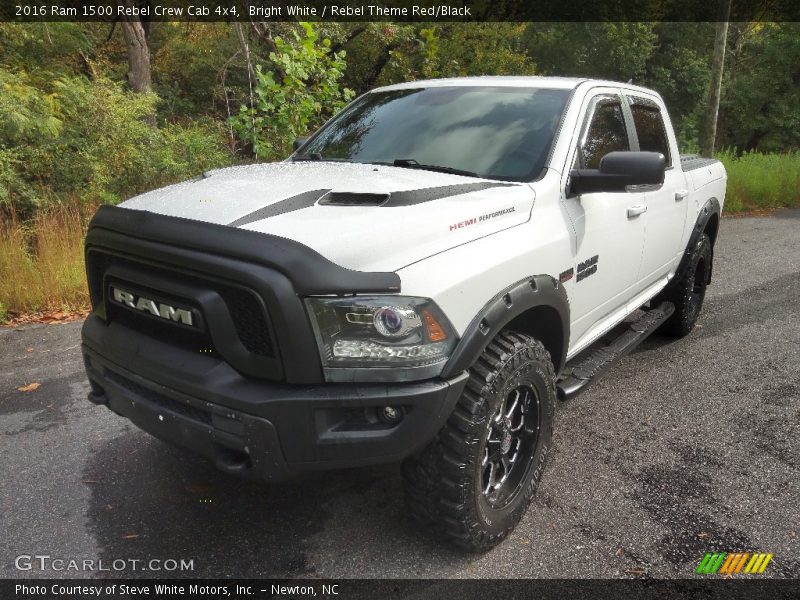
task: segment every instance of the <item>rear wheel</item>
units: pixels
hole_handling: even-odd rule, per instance
[[[659,299],[671,301],[676,306],[673,314],[662,326],[661,331],[675,337],[682,337],[691,332],[696,323],[702,308],[712,261],[712,246],[708,235],[702,234],[695,246],[684,273],[680,277]]]
[[[412,516],[437,529],[460,546],[470,550],[489,549],[507,536],[523,516],[539,483],[550,447],[556,395],[554,371],[550,355],[538,340],[510,331],[502,331],[489,345],[471,370],[468,384],[453,413],[435,440],[419,455],[406,460],[403,466],[407,504]]]

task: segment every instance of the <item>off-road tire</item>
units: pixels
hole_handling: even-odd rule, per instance
[[[406,460],[403,465],[406,506],[412,516],[467,551],[488,550],[504,539],[522,518],[538,486],[551,446],[553,420],[556,401],[555,374],[551,357],[540,341],[505,329],[491,342],[471,369],[468,383],[452,414],[438,435],[421,453]],[[508,473],[508,499],[503,499],[498,490],[486,495],[487,468],[489,481],[497,474],[492,471],[487,448],[492,448],[493,456],[506,446],[506,438],[497,446],[498,430],[511,432],[512,424],[506,413],[519,421],[516,440],[535,435],[527,430],[536,430],[535,437],[528,437],[518,447],[516,458],[510,469],[504,464],[494,463]],[[518,417],[512,408],[512,398],[516,397],[519,406],[521,394],[528,396]]]
[[[673,302],[675,309],[674,313],[660,328],[661,332],[674,337],[683,337],[690,333],[694,327],[701,311],[713,258],[712,246],[709,236],[704,233],[700,237],[694,248],[684,271],[679,275],[679,279],[673,283],[658,299]]]

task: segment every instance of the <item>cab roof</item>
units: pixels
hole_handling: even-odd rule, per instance
[[[421,80],[401,83],[377,88],[371,91],[385,91],[433,87],[472,86],[501,87],[531,87],[549,89],[557,89],[572,90],[583,84],[590,84],[590,87],[602,86],[617,87],[645,92],[654,93],[653,91],[633,84],[614,81],[572,77],[516,76],[478,76],[474,77],[461,77]]]
[[[572,89],[588,79],[582,78],[527,76],[478,76],[476,77],[465,77],[419,80],[391,85],[378,88],[373,91],[380,91],[410,89],[425,87],[479,86],[524,87],[535,87],[553,89]]]

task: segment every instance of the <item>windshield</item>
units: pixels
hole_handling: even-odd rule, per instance
[[[326,160],[346,160],[362,163],[392,164],[403,167],[459,172],[492,179],[527,181],[538,177],[544,166],[570,90],[475,86],[452,86],[396,90],[369,93],[355,101],[323,128],[295,159]]]

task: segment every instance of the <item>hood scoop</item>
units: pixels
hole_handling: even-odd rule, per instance
[[[324,195],[319,201],[319,205],[352,206],[383,206],[389,199],[392,194],[384,193],[367,193],[345,192],[335,192],[331,191]]]

